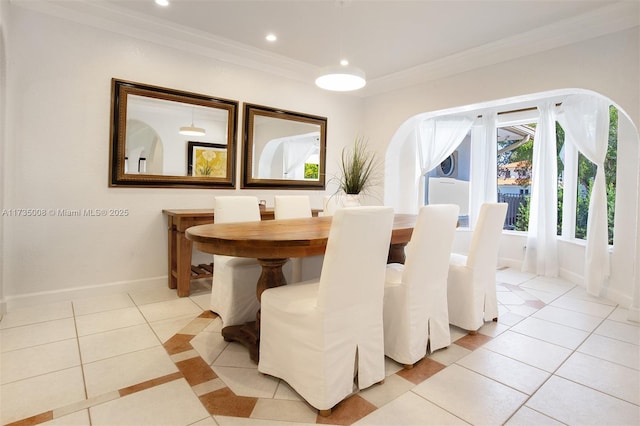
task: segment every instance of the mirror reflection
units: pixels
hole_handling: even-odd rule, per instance
[[[325,184],[324,167],[326,140],[326,118],[250,104],[245,104],[244,157],[243,187],[314,188],[323,189]]]
[[[110,186],[188,186],[223,187],[234,186],[235,143],[237,102],[219,99],[196,94],[117,80],[113,79],[112,153]]]

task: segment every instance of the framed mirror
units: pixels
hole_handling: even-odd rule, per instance
[[[243,157],[242,188],[315,189],[325,189],[326,136],[327,118],[302,113],[245,103],[244,110]]]
[[[121,80],[112,79],[112,88],[109,187],[178,187],[235,188],[235,175],[238,102],[204,95]]]

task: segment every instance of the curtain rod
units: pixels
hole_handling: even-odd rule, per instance
[[[512,110],[498,112],[497,115],[509,114],[514,113],[529,111],[535,110],[538,108],[536,107],[526,107],[528,108],[524,108]],[[562,102],[560,102],[555,104],[556,107],[562,106]],[[482,118],[482,115],[478,115],[477,118]]]

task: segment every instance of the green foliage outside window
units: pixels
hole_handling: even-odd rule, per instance
[[[528,230],[530,207],[530,197],[526,196],[523,203],[519,205],[518,211],[515,224],[515,231],[526,231]]]
[[[608,149],[604,164],[606,183],[608,230],[609,244],[613,244],[613,233],[615,210],[617,156],[618,110],[612,105],[610,111],[610,123],[608,143]],[[596,171],[596,166],[580,153],[578,159],[578,183],[576,209],[576,221],[575,238],[586,240],[589,203]],[[529,197],[526,197],[524,203],[519,206],[518,214],[514,230],[523,231],[528,230],[529,212]],[[530,142],[514,150],[509,161],[527,161],[531,164],[533,149],[533,141]],[[558,192],[558,235],[561,235],[562,223],[562,211],[563,189],[559,181]],[[556,134],[558,151],[564,144],[564,132],[560,125],[556,122]],[[561,177],[564,168],[559,154],[558,157],[558,173]]]
[[[313,179],[317,180],[319,177],[319,166],[318,164],[310,163],[305,163],[304,168],[304,179]]]

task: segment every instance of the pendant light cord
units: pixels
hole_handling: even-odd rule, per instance
[[[344,0],[339,0],[340,9],[339,14],[339,64],[344,60],[343,44],[344,30]]]

